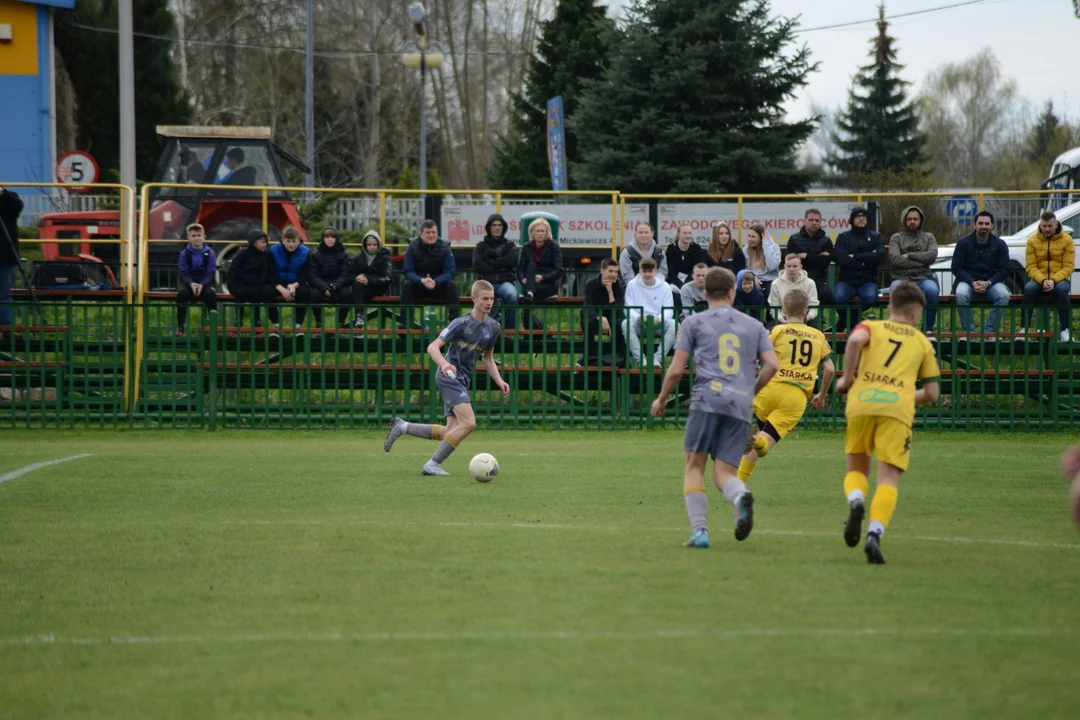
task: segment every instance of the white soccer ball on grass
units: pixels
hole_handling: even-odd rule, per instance
[[[476,481],[485,483],[490,481],[496,477],[499,471],[499,466],[495,457],[488,453],[480,453],[473,457],[469,465],[469,470],[470,474]]]

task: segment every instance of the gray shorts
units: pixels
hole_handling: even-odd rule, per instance
[[[700,410],[691,410],[687,418],[684,439],[684,449],[688,452],[708,454],[715,461],[719,461],[737,467],[746,450],[746,444],[752,432],[751,424],[728,416]]]
[[[436,384],[444,403],[444,417],[453,417],[453,409],[456,405],[471,403],[468,386],[464,383],[460,377],[452,379],[446,376],[439,370],[436,374]]]

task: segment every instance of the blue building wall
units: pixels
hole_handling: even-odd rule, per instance
[[[51,7],[73,8],[75,0],[42,0],[31,4],[36,5],[38,71],[36,75],[7,75],[0,63],[0,98],[4,99],[0,113],[0,182],[15,184],[20,181],[29,182],[54,182],[55,160],[52,155],[51,87],[54,79],[50,75],[50,39]],[[13,6],[12,0],[4,0],[0,5],[0,22],[6,22],[4,10]],[[30,195],[48,191],[16,187],[12,189],[23,195]]]

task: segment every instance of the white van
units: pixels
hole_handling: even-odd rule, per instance
[[[1052,165],[1049,176],[1041,185],[1041,189],[1063,190],[1080,188],[1080,148],[1075,148],[1062,154],[1055,159]],[[1060,193],[1049,196],[1048,210],[1056,211],[1069,204],[1071,200],[1076,198],[1076,194]]]
[[[1023,285],[1026,280],[1026,249],[1027,239],[1038,231],[1039,221],[1037,220],[1014,234],[1002,238],[1008,247],[1012,277],[1007,283],[1014,294],[1022,292]],[[940,293],[948,295],[953,294],[953,282],[951,266],[955,245],[939,247],[938,259],[931,267],[940,284]],[[1074,245],[1080,245],[1080,241],[1073,229],[1080,228],[1080,202],[1074,202],[1055,211],[1056,216],[1063,226],[1065,232],[1073,237]],[[1074,271],[1071,281],[1073,288],[1080,288],[1080,273],[1076,272],[1079,266]],[[1077,251],[1075,263],[1080,263],[1080,251]],[[1076,151],[1080,156],[1080,148]]]

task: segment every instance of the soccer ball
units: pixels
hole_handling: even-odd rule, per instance
[[[488,482],[495,478],[499,471],[499,466],[497,461],[494,456],[488,453],[480,453],[473,457],[470,462],[469,469],[470,474],[476,481],[484,483]]]

